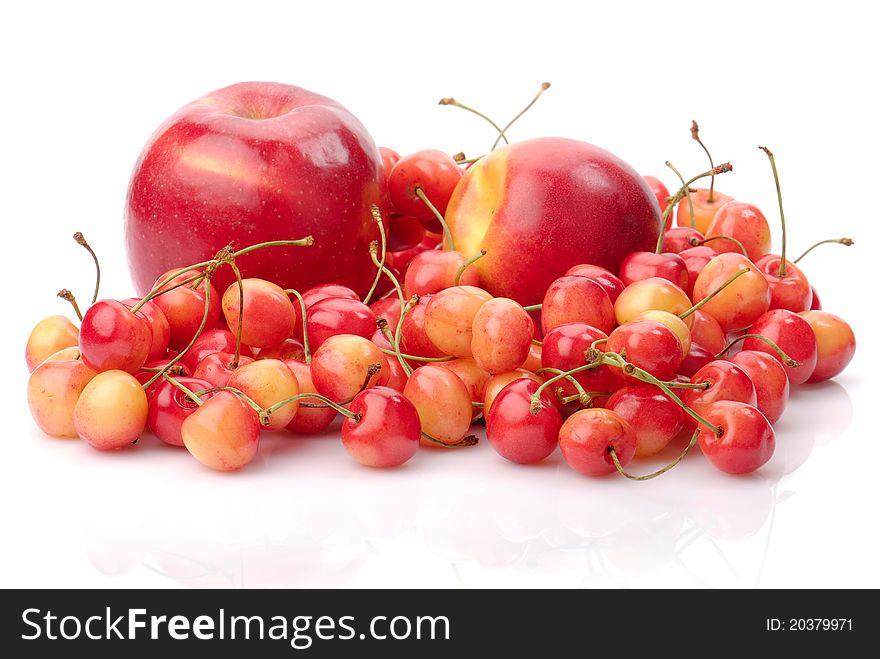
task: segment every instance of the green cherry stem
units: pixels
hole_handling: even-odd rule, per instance
[[[229,369],[234,370],[238,368],[241,354],[241,340],[243,328],[244,308],[244,296],[245,294],[241,272],[233,260],[226,262],[233,271],[236,281],[239,293],[239,316],[236,331],[235,339],[236,339],[234,356],[233,360],[229,365]]]
[[[201,274],[197,275],[170,288],[165,289],[175,278],[183,274],[207,267],[212,264],[215,260],[209,260],[177,270],[156,285],[137,303],[131,309],[132,313],[136,313],[144,304],[158,296],[202,278]]]
[[[748,338],[753,338],[761,340],[771,347],[779,356],[786,365],[792,368],[800,367],[800,363],[790,357],[771,339],[761,334],[753,333],[747,333],[733,340],[724,347],[715,357],[721,359],[735,344]]]
[[[441,225],[446,244],[449,251],[455,251],[453,239],[450,231],[444,217],[428,198],[420,186],[416,186],[414,191],[417,196],[427,205],[429,209]]]
[[[710,163],[710,167],[714,168],[714,163],[711,154],[699,137],[699,127],[696,121],[692,119],[691,130],[691,137],[702,147],[708,158]],[[714,175],[711,177],[709,191],[706,202],[713,203],[714,199]]]
[[[473,435],[466,436],[456,443],[452,443],[444,442],[431,436],[422,431],[421,436],[428,441],[444,448],[461,448],[476,445],[478,442],[478,438]]]
[[[752,270],[748,267],[743,267],[735,273],[717,288],[689,309],[679,315],[679,318],[683,320],[698,310],[709,301],[721,292],[738,278]]]
[[[693,383],[689,383],[670,381],[665,381],[664,384],[670,388],[675,389],[702,390],[708,389],[711,385],[709,382]]]
[[[163,379],[168,382],[181,391],[190,399],[199,406],[204,405],[204,400],[197,394],[184,385],[184,384],[172,377],[167,373],[163,374]]]
[[[446,362],[454,360],[454,356],[449,355],[441,357],[427,357],[412,355],[406,353],[400,352],[400,354],[406,361],[412,361],[429,363]],[[382,334],[389,342],[393,347],[394,343],[394,336],[385,318],[377,318],[377,326]],[[396,350],[379,347],[383,354],[396,357],[398,353]]]
[[[400,347],[403,323],[410,310],[417,305],[420,299],[418,295],[414,295],[404,306],[394,334],[392,344],[399,362],[407,377],[411,375],[413,371],[401,352]]]
[[[459,102],[455,98],[450,97],[440,99],[439,105],[447,105],[456,107],[464,110],[476,115],[484,120],[492,126],[498,132],[500,137],[504,140],[507,145],[509,141],[505,135],[504,137],[504,132],[497,123],[484,114],[470,107]]]
[[[536,375],[540,375],[546,372],[561,376],[571,383],[577,392],[578,392],[576,398],[581,399],[582,401],[589,401],[591,394],[585,390],[581,384],[571,375],[559,369],[551,367],[543,367],[534,372]]]
[[[405,305],[405,299],[403,295],[402,288],[396,276],[379,260],[377,255],[379,247],[377,241],[372,241],[370,245],[370,251],[371,259],[376,267],[389,278],[398,296],[400,303],[402,309]]]
[[[57,297],[58,297],[70,303],[73,308],[76,315],[81,322],[83,318],[81,311],[73,293],[68,289],[64,288],[57,293]]]
[[[302,295],[295,289],[285,289],[285,293],[289,295],[294,295],[297,299],[300,307],[303,326],[303,341],[304,359],[306,364],[311,364],[312,358],[308,337],[307,324],[306,320],[307,312],[305,303]]]
[[[538,303],[540,304],[536,304],[525,306],[522,308],[527,312],[529,312],[538,311],[542,309],[542,303]]]
[[[208,388],[195,392],[195,396],[204,396],[205,394],[224,391],[232,393],[249,405],[253,410],[259,414],[263,411],[260,405],[245,393],[239,389],[227,386],[217,386]]]
[[[320,400],[323,406],[332,408],[337,412],[357,422],[361,420],[361,415],[350,411],[341,405],[322,395],[315,393],[302,393],[278,402],[267,408],[259,411],[260,423],[264,426],[269,425],[271,414],[277,410],[291,403],[306,399]]]
[[[782,243],[780,264],[777,271],[777,276],[782,277],[786,277],[786,258],[787,236],[780,184],[774,155],[766,146],[757,147],[766,154],[770,162],[774,178],[777,195],[782,231]]]
[[[506,131],[530,109],[537,101],[546,90],[550,88],[551,84],[548,82],[544,82],[537,93],[529,103],[516,115],[509,121],[499,133],[499,134],[489,151],[494,151],[503,138],[507,144]]]
[[[595,361],[564,372],[560,371],[558,374],[542,383],[531,397],[530,413],[535,416],[540,412],[540,397],[542,392],[557,382],[564,379],[573,381],[572,376],[582,372],[595,369],[602,365],[602,361]],[[576,387],[582,395],[588,395],[579,384]],[[557,369],[544,368],[538,370],[551,372],[559,370]]]
[[[683,451],[671,462],[662,468],[654,472],[640,476],[633,475],[624,470],[613,446],[609,448],[609,453],[617,471],[621,475],[633,481],[647,481],[663,474],[670,470],[682,461],[696,443],[699,435],[699,430],[696,430],[693,434],[690,441]]]
[[[86,240],[82,232],[79,231],[73,234],[73,239],[80,245],[86,249],[93,259],[96,271],[96,275],[95,286],[92,301],[92,305],[97,301],[101,282],[101,270],[99,261],[96,254],[93,249]]]
[[[688,203],[690,218],[691,228],[695,228],[696,223],[695,221],[693,200],[692,200],[690,187],[679,171],[670,161],[666,161],[665,165],[673,171],[679,179],[685,192]],[[664,213],[664,221],[663,226],[665,229],[665,224],[671,214],[671,210],[677,202],[673,196],[670,200]]]
[[[461,278],[467,268],[487,254],[486,249],[481,249],[481,250],[466,260],[457,270],[454,277],[454,285],[458,286]]]
[[[232,253],[230,257],[236,258],[258,250],[270,247],[285,246],[293,246],[298,247],[311,246],[315,243],[313,236],[309,235],[302,239],[290,240],[283,240],[269,241],[252,245]]]
[[[739,249],[744,256],[749,257],[745,247],[742,242],[735,238],[730,236],[718,235],[717,236],[713,236],[699,240],[693,237],[687,242],[692,246],[700,246],[715,240],[727,240],[736,244]]]
[[[824,244],[840,244],[846,246],[852,246],[855,242],[849,238],[840,238],[838,239],[828,239],[817,242],[806,250],[797,258],[793,262],[796,264],[800,262],[804,257],[817,247]]]
[[[378,227],[380,238],[380,252],[381,256],[377,259],[379,263],[377,271],[370,289],[363,300],[363,304],[369,304],[384,271],[386,271],[385,265],[387,254],[387,239],[383,219],[379,208],[375,203],[371,207],[371,213],[374,220]]]

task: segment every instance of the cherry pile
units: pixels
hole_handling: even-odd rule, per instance
[[[98,450],[125,449],[149,431],[165,444],[182,447],[209,468],[228,471],[242,468],[256,456],[262,432],[309,434],[322,432],[341,414],[341,442],[350,455],[365,466],[390,467],[405,463],[422,447],[457,450],[477,443],[471,426],[485,422],[488,442],[503,457],[519,464],[537,464],[559,448],[570,467],[590,477],[617,472],[636,481],[655,477],[675,466],[696,443],[712,466],[731,474],[751,473],[771,459],[776,441],[773,425],[784,412],[791,386],[825,380],[839,374],[853,357],[856,341],[848,323],[821,309],[817,294],[795,261],[787,259],[781,192],[778,200],[784,238],[780,255],[772,254],[768,221],[758,208],[715,191],[715,177],[733,169],[725,162],[685,181],[673,196],[657,178],[645,177],[663,211],[663,228],[655,251],[628,254],[616,274],[591,264],[576,264],[549,286],[541,303],[528,307],[483,290],[473,263],[483,255],[456,252],[443,216],[453,191],[469,161],[430,149],[405,156],[381,148],[392,209],[387,218],[372,208],[382,239],[370,246],[377,275],[365,300],[347,287],[328,283],[305,291],[285,290],[270,281],[241,277],[235,258],[254,250],[292,244],[307,249],[312,238],[259,244],[236,251],[229,245],[208,261],[166,272],[143,299],[99,300],[100,268],[91,306],[82,314],[69,290],[58,294],[72,303],[82,323],[79,328],[62,315],[46,318],[34,328],[26,348],[29,408],[39,428],[51,437],[79,437]],[[632,461],[655,455],[681,435],[691,439],[679,456],[660,470],[639,477],[626,470]],[[216,290],[211,279],[219,268],[231,268],[237,280],[223,292]],[[778,191],[779,182],[773,153],[766,149]],[[709,188],[690,187],[704,177],[711,180]],[[74,238],[94,255],[81,233]],[[691,136],[702,145],[695,122]]]

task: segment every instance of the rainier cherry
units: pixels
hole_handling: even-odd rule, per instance
[[[657,277],[652,277],[647,279],[630,284],[620,295],[614,305],[614,311],[618,323],[622,324],[632,320],[642,312],[648,310],[663,310],[675,315],[679,315],[691,308],[692,304],[686,293],[679,287],[665,279]]]
[[[92,305],[83,317],[79,340],[82,358],[89,367],[96,371],[121,370],[133,373],[142,367],[151,351],[152,332],[145,318],[134,313],[121,302],[114,300],[101,300]]]
[[[278,360],[269,359],[255,361],[241,366],[234,371],[228,382],[228,386],[239,390],[248,396],[262,408],[265,409],[300,393],[299,384],[296,378],[284,362]],[[278,430],[285,427],[296,415],[300,401],[293,401],[280,408],[274,410],[266,426],[266,430]]]
[[[759,338],[751,337],[744,338],[742,350],[753,350],[768,353],[782,363],[792,384],[802,384],[810,378],[817,364],[818,350],[816,336],[810,324],[802,317],[787,310],[777,309],[768,311],[756,320],[749,330],[749,334],[757,334],[774,341],[783,352],[798,363],[797,367],[786,364],[781,356],[768,344]]]
[[[274,283],[262,279],[251,278],[240,281],[243,291],[243,315],[239,315],[242,301],[238,283],[234,283],[227,288],[222,298],[222,310],[230,331],[237,332],[241,322],[241,340],[245,345],[261,348],[276,346],[293,334],[295,317],[294,306],[285,291]]]
[[[51,355],[33,370],[28,381],[27,398],[31,414],[38,427],[49,436],[73,438],[78,436],[74,423],[74,409],[84,388],[98,374],[79,359],[79,348],[69,347]]]
[[[420,298],[417,304],[411,308],[404,319],[401,330],[401,350],[407,354],[427,358],[437,358],[442,357],[446,354],[436,346],[428,336],[425,325],[426,321],[426,309],[433,296],[425,296]],[[396,328],[396,323],[390,327]]]
[[[852,329],[846,321],[830,313],[818,310],[810,310],[799,314],[811,327],[815,335],[817,343],[817,360],[815,368],[808,379],[809,382],[817,382],[829,379],[834,377],[844,370],[853,357],[856,347],[855,337]]]
[[[33,372],[35,368],[51,355],[65,348],[78,346],[79,338],[79,330],[69,319],[60,315],[53,315],[42,320],[33,329],[28,340],[25,353],[26,361],[29,371]]]
[[[685,264],[688,274],[688,284],[685,290],[689,293],[693,292],[694,286],[697,278],[707,264],[720,254],[719,252],[705,245],[685,249],[679,254]]]
[[[715,191],[714,186],[715,177],[713,173],[709,189],[701,188],[690,194],[690,203],[687,197],[682,198],[676,209],[676,217],[678,226],[691,226],[704,233],[705,233],[715,214],[724,204],[732,200],[731,197]],[[699,128],[695,120],[691,126],[692,138],[697,141],[706,153],[710,163],[710,167],[714,167],[714,162],[708,150],[699,138]],[[692,203],[694,211],[692,218],[690,208]]]
[[[432,296],[425,310],[425,331],[431,342],[445,354],[460,357],[471,357],[472,326],[476,315],[482,305],[493,296],[479,288],[471,286],[455,286],[444,290]]]
[[[190,271],[174,276],[183,268],[176,268],[165,273],[157,279],[154,289],[171,276],[171,280],[160,290],[166,291],[151,300],[162,310],[170,326],[170,347],[177,349],[181,349],[190,343],[202,322],[205,308],[206,287],[210,298],[207,320],[205,324],[206,329],[215,326],[221,314],[220,296],[209,280],[203,279],[194,289],[195,280],[188,284],[180,285],[205,273],[199,270]]]
[[[458,358],[448,361],[435,363],[436,365],[449,370],[456,374],[466,387],[470,395],[472,402],[478,403],[483,402],[487,385],[491,377],[490,373],[479,366],[473,359]],[[475,417],[479,415],[480,410],[475,407],[472,416]],[[390,358],[389,361],[395,361]]]
[[[565,323],[582,322],[608,333],[614,326],[614,308],[606,291],[600,284],[589,278],[576,275],[568,275],[556,279],[548,288],[543,299],[541,310],[542,329],[545,334],[554,328]]]
[[[648,372],[661,380],[668,380],[674,376],[684,357],[679,340],[673,331],[661,323],[650,320],[628,322],[616,328],[609,336],[604,348],[608,351],[622,354],[629,363]]]
[[[690,326],[691,341],[698,343],[713,354],[717,354],[724,348],[726,341],[724,331],[716,320],[710,315],[700,309],[689,316],[692,320]]]
[[[637,439],[635,431],[628,421],[610,409],[595,408],[580,410],[567,419],[559,431],[559,444],[564,458],[568,465],[578,472],[588,476],[601,476],[614,473],[616,468],[611,455],[612,449],[616,455],[621,466],[625,466],[634,458],[637,448]]]
[[[653,385],[641,384],[621,388],[607,400],[606,407],[630,423],[637,441],[635,457],[639,458],[652,456],[662,450],[684,428],[684,414],[681,407]]]
[[[361,464],[372,467],[393,467],[405,463],[417,452],[421,438],[421,428],[418,413],[413,404],[400,393],[387,387],[378,386],[367,389],[355,396],[349,407],[352,416],[346,416],[341,429],[342,444],[350,455]]]
[[[770,300],[769,284],[763,274],[744,255],[733,253],[723,253],[711,260],[704,268],[697,278],[694,287],[693,296],[694,302],[699,302],[715,291],[726,281],[743,268],[749,268],[748,272],[739,277],[705,304],[702,310],[712,316],[718,322],[722,329],[728,332],[746,329],[769,308]]]
[[[90,445],[100,450],[111,450],[124,448],[132,444],[143,432],[147,423],[148,407],[147,396],[141,385],[133,375],[121,370],[109,370],[98,374],[92,378],[82,391],[74,409],[73,421],[77,434]]]
[[[705,234],[707,239],[712,238],[711,244],[713,249],[721,253],[730,252],[742,253],[740,245],[745,248],[747,257],[753,262],[768,253],[771,245],[771,235],[769,225],[765,217],[757,207],[748,203],[736,201],[729,201],[717,211]],[[740,244],[726,238],[736,239]]]
[[[377,385],[385,385],[390,375],[386,358],[379,347],[371,341],[360,336],[348,334],[338,334],[327,339],[313,355],[311,366],[311,374],[314,385],[319,393],[336,402],[350,401],[362,388]]]
[[[619,271],[620,278],[626,285],[652,277],[659,277],[667,280],[686,291],[689,282],[688,271],[685,263],[679,255],[671,252],[658,253],[646,252],[633,252],[626,256],[621,263]]]
[[[161,308],[154,302],[147,301],[141,304],[137,314],[145,318],[151,330],[151,347],[146,362],[156,361],[164,358],[170,343],[170,325]],[[136,298],[129,298],[121,301],[129,310],[141,301]]]
[[[260,425],[258,415],[252,407],[232,392],[221,391],[209,399],[185,419],[181,427],[181,434],[185,447],[202,464],[213,469],[223,471],[233,471],[239,469],[252,461],[257,451],[259,441]]]
[[[185,365],[193,373],[205,358],[215,353],[222,352],[230,353],[234,356],[236,344],[236,339],[231,331],[223,328],[214,328],[205,331],[200,335],[178,363]],[[241,345],[241,355],[248,357],[253,356],[247,345]]]
[[[599,266],[588,264],[581,264],[570,267],[565,276],[575,275],[590,278],[604,288],[612,304],[616,301],[620,293],[624,290],[625,286],[623,282],[615,275],[606,269]]]
[[[498,395],[507,385],[516,380],[525,379],[531,380],[539,385],[545,381],[542,377],[524,369],[520,368],[509,372],[496,374],[491,377],[486,384],[483,399],[483,412],[484,418],[488,419],[493,404]]]
[[[478,310],[472,325],[471,351],[476,362],[482,370],[495,374],[509,371],[521,367],[528,356],[535,325],[529,315],[520,304],[510,298],[494,298],[485,302]]]
[[[470,393],[464,384],[454,372],[436,365],[428,364],[415,370],[410,376],[404,388],[403,395],[412,402],[418,412],[422,431],[437,442],[422,438],[422,443],[428,447],[437,443],[448,445],[462,444],[470,427],[472,416],[472,402]]]
[[[732,474],[743,474],[753,472],[763,465],[772,457],[775,447],[775,434],[772,427],[764,415],[752,406],[741,402],[721,400],[708,405],[703,414],[706,420],[715,426],[718,432],[700,424],[698,440],[701,450],[710,462],[721,471]]]
[[[495,450],[504,458],[520,464],[531,464],[539,462],[552,454],[558,443],[558,437],[562,423],[562,417],[549,391],[543,389],[537,407],[533,407],[532,397],[538,390],[539,384],[529,379],[519,378],[506,385],[495,398],[487,419],[486,437]]]

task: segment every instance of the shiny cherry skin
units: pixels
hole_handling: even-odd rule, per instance
[[[744,267],[750,270],[739,277],[700,308],[714,318],[725,332],[732,332],[748,328],[769,308],[771,296],[769,284],[765,277],[755,265],[743,255],[734,253],[723,253],[712,259],[702,270],[695,281],[693,295],[694,303],[702,301]]]
[[[228,382],[228,386],[239,390],[248,396],[264,410],[300,393],[299,384],[295,376],[283,361],[267,359],[255,361],[241,366],[234,371]],[[268,424],[263,428],[270,431],[282,429],[292,420],[298,411],[299,401],[293,401],[273,411]]]
[[[425,309],[425,332],[432,343],[445,354],[460,357],[472,357],[471,345],[473,334],[473,323],[477,313],[484,303],[492,298],[489,293],[477,287],[461,285],[448,288],[432,296]]]
[[[388,327],[394,332],[397,326],[402,310],[401,304],[397,295],[392,295],[370,303],[370,308],[376,318],[384,318],[388,323]]]
[[[568,275],[556,279],[548,288],[543,299],[541,314],[542,329],[544,334],[563,323],[582,322],[609,333],[615,324],[614,307],[606,291],[600,284],[589,278],[576,275]]]
[[[692,320],[690,315],[684,321],[678,316],[665,311],[657,310],[646,310],[637,315],[633,320],[651,320],[659,323],[665,326],[675,334],[679,341],[681,347],[683,359],[688,354],[691,342],[691,333],[687,322]]]
[[[279,359],[283,361],[290,360],[305,361],[305,350],[301,341],[294,338],[287,338],[279,345],[268,348],[257,349],[256,355],[246,346],[242,346],[242,353],[248,355],[253,356],[257,359]]]
[[[473,407],[470,393],[460,378],[451,370],[432,364],[427,364],[413,371],[404,388],[403,395],[410,400],[417,409],[421,424],[422,431],[438,441],[452,445],[460,443],[465,437],[470,427]],[[423,438],[421,443],[426,446],[437,446],[432,442]]]
[[[486,438],[498,454],[510,461],[520,464],[535,464],[545,459],[555,451],[562,422],[562,417],[553,399],[547,389],[542,392],[537,414],[531,414],[531,396],[537,392],[539,384],[527,378],[520,378],[509,383],[498,393],[493,402],[487,420]]]
[[[690,325],[691,341],[699,344],[714,355],[718,353],[726,346],[726,337],[724,331],[715,319],[704,311],[699,309],[689,316],[692,320]]]
[[[186,448],[198,461],[209,468],[221,471],[235,471],[249,464],[256,455],[259,443],[260,425],[258,415],[250,406],[236,395],[230,392],[222,391],[208,400],[185,419],[181,427],[181,434]]]
[[[651,191],[657,200],[661,215],[664,213],[669,204],[669,198],[670,196],[668,188],[656,177],[650,175],[643,176]],[[672,223],[672,214],[670,213],[664,228],[668,230]]]
[[[155,392],[149,399],[149,406],[147,418],[147,426],[154,435],[168,445],[179,447],[184,446],[181,430],[184,420],[194,412],[199,406],[195,401],[169,381],[160,381],[155,388]],[[213,386],[206,381],[190,377],[179,377],[175,380],[195,393]],[[205,401],[217,392],[212,392],[199,396]]]
[[[306,310],[315,304],[327,298],[347,298],[353,300],[360,301],[360,298],[354,290],[342,285],[329,283],[315,286],[301,293]],[[302,306],[299,301],[295,296],[291,295],[290,298],[293,305],[295,316],[295,325],[292,335],[301,339],[303,333],[302,314]]]
[[[388,233],[386,239],[386,265],[388,264],[387,253],[394,253],[407,251],[419,245],[425,238],[426,230],[422,223],[417,218],[406,215],[393,214],[389,219]]]
[[[675,334],[667,326],[655,321],[644,320],[625,323],[612,331],[605,346],[605,351],[622,353],[628,362],[662,380],[669,380],[674,376],[683,359],[681,345]]]
[[[709,384],[708,388],[704,390],[688,389],[681,390],[679,395],[683,402],[701,415],[712,403],[721,400],[735,401],[755,406],[757,405],[756,389],[746,372],[730,361],[722,360],[714,360],[703,367],[694,374],[691,379],[691,384]],[[687,427],[693,428],[697,422],[689,415],[686,421]]]
[[[230,352],[213,352],[203,357],[192,373],[193,377],[208,381],[213,386],[227,386],[229,381],[236,369],[230,367],[234,359],[234,353]],[[238,364],[238,368],[247,365],[255,360],[251,357],[241,355]]]
[[[54,315],[41,320],[34,328],[29,336],[26,347],[25,356],[29,372],[33,372],[46,358],[63,349],[79,345],[79,329],[66,317],[59,315]]]
[[[698,442],[703,453],[712,465],[724,472],[734,475],[752,473],[770,460],[775,449],[775,434],[771,425],[764,415],[753,406],[742,402],[721,400],[708,405],[703,414],[708,421],[721,429],[720,437],[704,426],[699,426]]]
[[[409,269],[409,268],[417,256],[427,251],[441,251],[438,247],[440,241],[432,234],[426,232],[424,238],[416,245],[404,250],[398,251],[390,251],[386,253],[386,266],[393,268],[403,275],[398,279],[402,284]]]
[[[187,351],[179,362],[185,365],[190,372],[194,372],[202,360],[209,355],[218,352],[226,352],[234,355],[236,342],[234,334],[229,330],[222,328],[214,328],[205,331],[198,337],[192,347]],[[251,351],[247,345],[241,344],[241,354],[248,357],[252,356]]]
[[[742,253],[741,248],[735,242],[717,237],[726,236],[738,240],[746,250],[746,255],[750,260],[755,261],[768,253],[771,246],[771,234],[769,224],[762,212],[755,206],[746,202],[730,201],[722,206],[715,214],[706,232],[706,238],[717,238],[711,242],[712,248],[721,253],[730,252]]]
[[[437,366],[447,369],[456,374],[466,387],[469,393],[471,401],[479,403],[483,402],[487,385],[492,376],[489,372],[480,367],[474,359],[469,359],[457,358],[450,361],[436,363]],[[474,418],[479,415],[481,409],[475,407],[471,416]]]
[[[221,304],[223,314],[230,330],[237,332],[241,322],[241,340],[246,345],[259,348],[266,348],[276,346],[292,335],[294,331],[296,318],[294,306],[284,289],[271,282],[256,278],[245,278],[241,283],[244,292],[243,301],[243,316],[239,313],[242,300],[238,284],[234,283],[227,288],[222,297]]]
[[[810,310],[821,310],[822,306],[821,301],[819,297],[818,292],[815,287],[811,285],[812,301],[810,306]]]
[[[312,381],[318,392],[336,402],[348,401],[360,391],[367,377],[370,365],[379,364],[380,370],[369,378],[368,386],[385,385],[389,377],[388,361],[378,346],[369,340],[357,335],[341,334],[329,337],[313,355],[311,366]]]
[[[141,385],[145,385],[155,375],[155,371],[143,369],[159,369],[163,368],[171,362],[171,358],[167,358],[151,362],[147,362],[142,369],[134,373],[135,377]],[[191,376],[191,370],[181,362],[177,361],[168,372],[172,377],[187,377]],[[147,391],[148,399],[154,394],[158,386],[163,380],[159,378]]]
[[[603,267],[587,264],[580,264],[571,267],[565,274],[567,276],[575,275],[590,278],[604,288],[610,299],[613,304],[625,287],[624,283],[613,273]]]
[[[120,370],[109,370],[96,374],[83,389],[76,403],[73,418],[74,426],[78,435],[91,446],[102,451],[126,448],[139,438],[146,426],[148,410],[147,396],[140,384],[131,373]]]
[[[665,279],[657,277],[652,277],[641,281],[634,282],[626,287],[617,299],[614,305],[614,311],[617,323],[623,324],[633,319],[641,313],[647,310],[661,310],[678,315],[688,310],[692,305],[690,298],[681,288]]]
[[[395,467],[407,462],[417,452],[421,438],[421,428],[418,414],[414,405],[400,393],[390,388],[378,386],[367,389],[356,396],[348,408],[358,417],[344,419],[341,430],[342,443],[349,455],[365,466],[381,468]]]
[[[700,232],[690,227],[675,227],[665,231],[662,249],[663,252],[669,252],[678,254],[694,246],[694,242],[698,242],[703,240],[705,236]]]
[[[78,436],[74,423],[74,411],[78,400],[84,388],[98,374],[81,360],[77,346],[62,349],[46,358],[30,374],[27,387],[27,401],[32,416],[38,427],[48,436],[61,438],[74,438]]]
[[[387,179],[394,166],[401,158],[400,154],[396,151],[387,147],[377,147],[381,158],[382,166],[382,170],[385,178]]]
[[[692,341],[689,347],[688,353],[683,360],[677,371],[678,375],[686,376],[689,379],[695,375],[702,368],[716,359],[714,353],[708,350],[696,341]]]
[[[457,163],[447,154],[437,150],[430,149],[416,152],[402,157],[393,167],[388,177],[388,188],[391,202],[397,212],[415,217],[422,221],[429,230],[437,231],[440,227],[433,213],[417,194],[416,190],[420,188],[442,216],[445,215],[449,200],[463,173]]]
[[[638,443],[635,431],[628,421],[612,410],[601,408],[579,410],[566,420],[559,432],[559,444],[566,463],[572,468],[582,474],[593,477],[608,475],[616,471],[611,455],[611,448],[615,452],[621,465],[625,467],[634,458]]]
[[[595,341],[609,338],[607,334],[584,323],[567,323],[556,327],[545,335],[542,346],[542,367],[568,371],[587,364],[585,354]],[[611,391],[618,385],[618,379],[611,367],[603,365],[593,369],[583,371],[572,376],[585,390],[594,392]],[[557,382],[566,396],[574,395],[576,390],[572,383],[564,379]],[[596,346],[601,351],[605,349],[604,341]]]
[[[799,314],[810,326],[813,330],[817,341],[817,362],[813,372],[807,382],[820,382],[834,377],[842,372],[852,359],[856,349],[856,342],[853,330],[849,324],[841,318],[833,314],[819,310],[809,310]]]
[[[694,285],[698,276],[709,262],[719,255],[719,252],[708,246],[705,245],[701,246],[690,247],[680,252],[680,256],[684,262],[688,273],[688,284],[685,289],[690,295],[693,291]]]
[[[427,295],[420,298],[418,303],[411,308],[404,320],[401,330],[401,350],[407,354],[421,357],[432,358],[444,357],[445,353],[436,346],[429,338],[425,327],[427,307],[433,296]],[[393,333],[397,325],[391,327]]]
[[[625,285],[651,277],[658,277],[666,279],[686,291],[689,282],[688,271],[684,261],[678,254],[667,252],[659,254],[652,252],[632,252],[624,258],[620,265],[619,276]]]
[[[320,400],[303,398],[300,402],[297,412],[291,421],[287,424],[286,428],[299,434],[316,434],[327,428],[335,418],[337,413],[334,409],[328,406],[324,407],[307,407],[306,404],[322,405]],[[283,361],[297,379],[300,393],[317,393],[317,389],[313,383],[310,365],[296,359],[287,359]]]
[[[200,269],[175,276],[164,288],[164,292],[152,300],[163,312],[169,324],[170,330],[170,347],[179,350],[187,346],[195,335],[203,319],[205,307],[206,285],[210,296],[208,314],[204,329],[215,327],[221,315],[221,296],[211,282],[202,279],[197,288],[191,288],[192,284],[176,286],[203,273]],[[155,283],[154,287],[181,270],[183,268],[175,268],[161,275]]]
[[[406,298],[410,298],[414,295],[424,296],[433,294],[456,285],[454,280],[457,272],[467,259],[464,255],[454,251],[444,251],[431,249],[418,254],[412,261],[406,271],[403,283],[404,294]],[[479,276],[475,267],[470,267],[464,270],[459,281],[459,285],[468,286],[479,286]]]
[[[370,338],[376,330],[376,317],[370,308],[359,300],[341,298],[326,298],[310,306],[307,310],[307,330],[311,349],[316,350],[330,337],[341,334],[353,334],[366,338]]]
[[[710,190],[706,188],[699,188],[689,196],[694,207],[694,220],[692,224],[688,198],[683,196],[676,209],[676,218],[677,226],[684,227],[692,227],[705,234],[716,212],[728,202],[732,201],[732,197],[714,190],[711,201],[709,198]]]
[[[485,371],[493,374],[511,371],[522,366],[528,356],[534,330],[534,323],[529,315],[520,304],[509,298],[498,297],[486,301],[479,309],[474,318],[472,328],[471,351],[477,365]]]
[[[95,371],[121,370],[134,373],[145,363],[150,351],[152,339],[152,331],[145,317],[134,314],[122,302],[115,300],[101,300],[92,305],[84,315],[79,335],[79,346],[83,361]]]
[[[616,413],[631,425],[637,442],[635,458],[651,457],[666,447],[673,438],[679,434],[684,427],[684,413],[681,407],[653,385],[641,384],[622,388],[615,392],[607,401],[606,408]]]
[[[482,399],[483,405],[482,411],[484,418],[488,419],[493,404],[498,395],[507,385],[516,380],[521,379],[528,379],[533,381],[540,385],[544,382],[544,378],[534,373],[523,368],[519,368],[509,372],[496,374],[489,378],[484,389],[484,395]]]
[[[748,350],[744,350],[731,357],[730,361],[735,364],[747,374],[754,385],[756,393],[756,407],[767,419],[771,424],[775,424],[781,417],[789,399],[790,387],[788,377],[781,363],[767,353]]]
[[[754,263],[762,271],[770,286],[771,296],[770,309],[786,309],[796,313],[810,309],[812,304],[813,289],[803,272],[793,263],[786,259],[786,272],[784,276],[779,275],[779,270],[781,263],[781,257],[774,254],[767,254]]]
[[[749,333],[760,334],[772,340],[792,359],[798,362],[799,366],[793,367],[783,364],[785,370],[791,384],[802,384],[810,379],[815,369],[818,357],[818,348],[816,336],[809,322],[799,315],[785,309],[775,309],[767,312],[757,319],[751,327]],[[748,338],[743,341],[742,349],[765,352],[782,362],[782,358],[765,342],[756,338]]]
[[[170,343],[170,325],[164,313],[158,305],[153,302],[149,301],[144,303],[138,311],[138,315],[143,316],[151,328],[151,347],[146,362],[156,361],[164,357]],[[134,298],[129,298],[121,301],[124,305],[130,309],[141,300]]]

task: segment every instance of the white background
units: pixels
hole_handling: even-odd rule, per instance
[[[0,586],[44,586],[649,586],[693,587],[879,586],[876,471],[880,462],[877,425],[876,274],[868,271],[878,244],[877,22],[869,3],[623,3],[351,2],[5,3],[0,11],[0,185],[3,219],[4,318],[0,325],[8,356],[3,382],[0,484]],[[217,87],[254,78],[298,84],[346,103],[380,143],[404,152],[431,147],[477,155],[491,145],[492,131],[475,117],[436,102],[449,94],[506,122],[546,79],[554,85],[510,134],[514,139],[556,134],[595,142],[672,185],[666,158],[688,174],[705,169],[702,153],[688,133],[695,117],[718,161],[733,161],[736,170],[718,181],[718,189],[759,205],[776,225],[775,190],[761,143],[777,153],[794,253],[821,238],[851,235],[858,245],[850,249],[832,246],[803,262],[827,309],[849,319],[860,340],[855,362],[836,382],[798,390],[778,429],[778,452],[771,464],[749,478],[724,477],[695,454],[666,476],[648,483],[580,478],[556,456],[536,468],[517,467],[498,458],[487,445],[451,453],[422,452],[401,470],[372,472],[348,459],[334,434],[310,440],[268,436],[255,463],[238,475],[209,473],[184,453],[144,440],[134,450],[100,455],[81,442],[49,440],[35,428],[26,409],[24,351],[27,334],[40,317],[68,310],[53,294],[64,285],[86,299],[92,285],[91,261],[69,237],[82,229],[104,260],[106,297],[131,295],[122,242],[122,207],[131,166],[152,130],[179,106]]]

